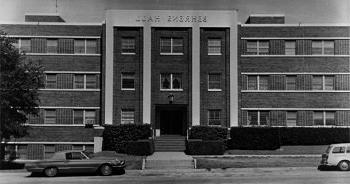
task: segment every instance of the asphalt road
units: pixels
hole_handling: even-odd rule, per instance
[[[93,184],[107,183],[130,184],[171,184],[175,183],[190,184],[197,184],[218,183],[222,184],[233,183],[239,183],[246,184],[250,183],[269,184],[296,184],[301,183],[310,184],[349,183],[350,179],[350,172],[330,171],[319,171],[314,168],[300,167],[295,167],[293,168],[253,168],[231,169],[221,170],[223,169],[217,169],[209,171],[205,170],[164,170],[128,171],[123,175],[116,175],[104,177],[102,176],[87,175],[83,176],[60,176],[53,178],[41,177],[34,177],[24,171],[17,172],[9,171],[0,171],[0,183],[9,184],[41,184],[52,184],[57,183],[61,184],[68,183],[72,184],[76,183]]]

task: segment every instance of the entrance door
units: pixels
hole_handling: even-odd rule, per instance
[[[186,107],[182,106],[164,105],[166,106],[157,107],[157,114],[158,118],[156,119],[160,122],[156,123],[160,126],[160,131],[161,135],[168,134],[170,134],[185,135],[186,131]]]

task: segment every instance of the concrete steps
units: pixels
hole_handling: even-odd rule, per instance
[[[155,138],[155,151],[158,152],[165,152],[184,151],[185,149],[185,136],[175,135],[164,135]]]

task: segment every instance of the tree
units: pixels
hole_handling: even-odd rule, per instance
[[[4,160],[4,151],[6,140],[9,140],[12,136],[16,138],[22,137],[27,134],[27,127],[24,125],[29,114],[38,115],[39,109],[37,108],[39,104],[38,89],[43,86],[43,71],[41,66],[32,63],[25,60],[25,53],[20,53],[18,49],[13,46],[13,39],[9,38],[4,32],[0,31],[0,142],[0,160]]]

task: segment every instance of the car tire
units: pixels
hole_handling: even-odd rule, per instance
[[[340,161],[338,164],[338,169],[341,171],[348,171],[350,167],[349,162],[347,161]]]
[[[58,173],[58,169],[55,167],[48,167],[50,168],[46,168],[44,171],[45,176],[49,177],[53,177],[57,175]]]
[[[99,169],[100,174],[103,176],[108,176],[112,174],[112,167],[111,166],[107,164],[103,164]]]

